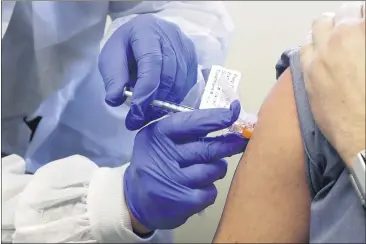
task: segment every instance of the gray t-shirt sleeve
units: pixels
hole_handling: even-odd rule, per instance
[[[366,216],[361,203],[349,180],[348,173],[344,163],[336,151],[326,139],[315,123],[308,101],[300,65],[300,58],[298,48],[285,51],[276,66],[276,74],[277,78],[289,67],[291,71],[294,92],[301,132],[306,158],[306,171],[310,193],[312,198],[311,208],[310,231],[310,237],[309,241],[312,243],[366,243],[366,232],[365,228]]]

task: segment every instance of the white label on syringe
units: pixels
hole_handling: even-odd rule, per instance
[[[218,108],[229,108],[231,103],[234,98],[229,97],[223,90],[219,84],[223,82],[227,84],[226,88],[230,88],[233,93],[236,93],[241,77],[241,73],[240,72],[224,68],[224,67],[214,65],[211,70],[201,101],[199,109]]]

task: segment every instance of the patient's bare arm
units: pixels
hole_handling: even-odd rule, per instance
[[[286,243],[308,242],[308,238],[310,203],[310,196],[307,185],[305,171],[305,159],[293,91],[290,71],[286,70],[280,78],[278,82],[265,101],[259,114],[259,119],[252,138],[240,163],[234,177],[220,224],[213,242],[240,243],[246,242],[253,243],[259,242]]]

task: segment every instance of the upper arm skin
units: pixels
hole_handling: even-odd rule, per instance
[[[241,243],[245,242],[254,243],[258,242],[285,243],[298,243],[308,242],[309,217],[310,213],[310,196],[307,185],[305,169],[305,158],[295,103],[290,70],[288,68],[282,75],[262,106],[252,138],[240,162],[232,183],[222,218],[214,239],[214,243],[224,242],[229,243]]]

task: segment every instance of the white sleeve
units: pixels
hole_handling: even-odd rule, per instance
[[[2,196],[2,221],[1,219],[2,227],[2,242],[7,243],[12,243],[12,237],[15,231],[14,222],[14,216],[20,193],[24,190],[25,186],[29,183],[33,176],[24,174],[25,170],[25,165],[24,160],[20,157],[16,155],[11,155],[1,159],[1,164],[2,172],[1,176],[2,180],[1,192]]]
[[[101,45],[103,46],[116,29],[139,14],[146,13],[152,13],[161,18],[168,21],[173,22],[178,25],[185,34],[194,42],[197,52],[199,65],[204,69],[209,68],[214,64],[221,65],[224,63],[227,53],[229,39],[234,30],[234,25],[223,3],[219,1],[145,1],[125,11],[120,11],[117,4],[111,4],[110,9],[110,14],[113,21],[103,40]]]
[[[13,205],[13,217],[13,225],[15,232],[12,238],[13,242],[31,243],[35,242],[42,243],[64,243],[68,242],[93,243],[108,243],[112,242],[125,243],[172,242],[170,233],[165,231],[156,231],[151,237],[143,239],[134,234],[132,230],[128,210],[124,200],[123,187],[123,175],[128,165],[116,168],[99,168],[90,160],[82,156],[76,155],[52,162],[42,167],[33,176],[21,175],[28,178],[28,181],[21,191],[16,192],[17,203]],[[7,181],[3,188],[16,188],[16,178],[12,181]],[[3,223],[2,229],[6,228]],[[10,199],[9,195],[5,200]]]

